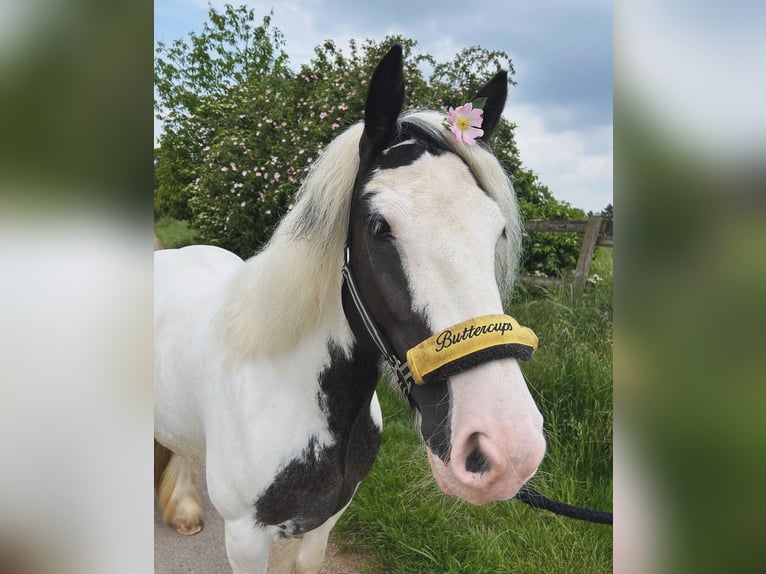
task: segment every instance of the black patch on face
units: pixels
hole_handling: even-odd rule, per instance
[[[287,463],[255,502],[255,519],[258,524],[279,526],[283,537],[298,535],[318,527],[348,503],[359,483],[372,467],[380,445],[380,432],[370,416],[370,404],[378,377],[377,356],[356,345],[349,359],[336,345],[329,343],[330,364],[319,376],[318,403],[327,416],[328,426],[335,443],[329,447],[320,447],[315,436],[310,437],[301,457]]]
[[[414,385],[411,391],[413,398],[421,413],[421,433],[427,445],[436,456],[445,462],[449,460],[451,451],[451,399],[447,380],[425,385]]]
[[[412,164],[426,152],[426,148],[415,141],[411,142],[399,144],[384,151],[375,166],[380,169],[392,169]]]
[[[410,165],[426,153],[433,155],[440,155],[450,151],[444,142],[433,137],[427,132],[418,126],[403,120],[399,125],[397,135],[389,147],[381,153],[371,167],[373,169],[393,169]]]
[[[400,122],[398,135],[395,141],[400,142],[412,139],[418,142],[429,153],[433,155],[440,155],[446,152],[451,152],[446,142],[438,137],[434,137],[431,133],[427,131],[420,126],[405,119]]]
[[[367,224],[381,216],[373,211],[369,193],[361,197],[371,172],[360,171],[351,208],[349,239],[351,250],[350,266],[365,306],[394,353],[403,361],[407,350],[433,334],[425,318],[413,309],[412,298],[395,237],[390,234],[374,234],[375,226]],[[451,449],[451,410],[448,384],[446,380],[413,389],[412,396],[422,416],[421,432],[430,449],[442,460],[448,460]],[[419,128],[403,122],[394,144],[405,142],[382,153],[373,160],[371,170],[383,168],[391,169],[410,163],[425,153],[442,153],[446,150]],[[363,323],[347,289],[343,288],[343,308],[355,337],[375,353],[376,348]]]

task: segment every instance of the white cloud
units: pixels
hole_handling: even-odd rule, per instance
[[[567,201],[576,207],[597,212],[613,201],[612,125],[584,129],[555,132],[547,131],[544,119],[546,114],[567,113],[563,110],[541,110],[533,106],[515,104],[506,108],[505,117],[516,124],[516,141],[523,164],[538,174],[542,183],[548,186],[556,198]]]

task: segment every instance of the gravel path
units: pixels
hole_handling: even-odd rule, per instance
[[[155,529],[154,542],[155,574],[232,574],[225,551],[223,521],[212,506],[208,497],[203,468],[198,466],[198,486],[205,511],[204,528],[200,533],[190,537],[179,535],[174,528],[163,523],[159,509],[155,501],[154,524]],[[333,542],[331,537],[322,574],[357,574],[366,562],[364,556],[342,553]],[[290,541],[277,543],[273,548],[271,564],[279,560],[280,554],[286,551]],[[269,572],[275,572],[270,566]]]

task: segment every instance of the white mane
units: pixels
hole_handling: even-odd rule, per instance
[[[361,122],[352,126],[333,140],[315,163],[298,191],[295,207],[286,215],[263,251],[248,260],[231,281],[218,317],[220,330],[233,357],[243,359],[254,356],[269,356],[288,350],[308,332],[340,310],[340,271],[354,183],[359,166],[358,145],[364,127]],[[521,248],[521,225],[512,185],[496,158],[483,147],[462,145],[442,126],[443,116],[435,112],[413,112],[401,119],[415,124],[446,145],[467,163],[480,185],[499,205],[506,219],[507,240],[499,242],[496,259],[496,273],[503,296],[509,293],[515,279]]]

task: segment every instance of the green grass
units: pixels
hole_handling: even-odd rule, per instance
[[[169,249],[178,248],[197,243],[200,241],[196,231],[189,226],[188,222],[168,217],[162,217],[155,222],[154,229],[155,233],[159,238],[164,248]]]
[[[338,526],[338,543],[347,549],[364,552],[372,557],[368,572],[423,573],[507,573],[612,572],[612,528],[566,519],[509,500],[476,507],[441,494],[433,480],[408,407],[381,385],[378,390],[384,415],[383,443],[372,473],[365,479]],[[611,252],[606,255],[596,254],[596,269],[609,275],[582,293],[563,287],[550,291],[520,288],[508,310],[523,324],[534,328],[541,344],[532,361],[522,365],[531,391],[546,420],[547,455],[539,471],[529,484],[547,495],[574,504],[605,510],[612,510],[612,309]]]
[[[597,246],[595,250],[590,269],[589,270],[589,278],[599,281],[610,280],[613,276],[613,249],[610,248]]]

